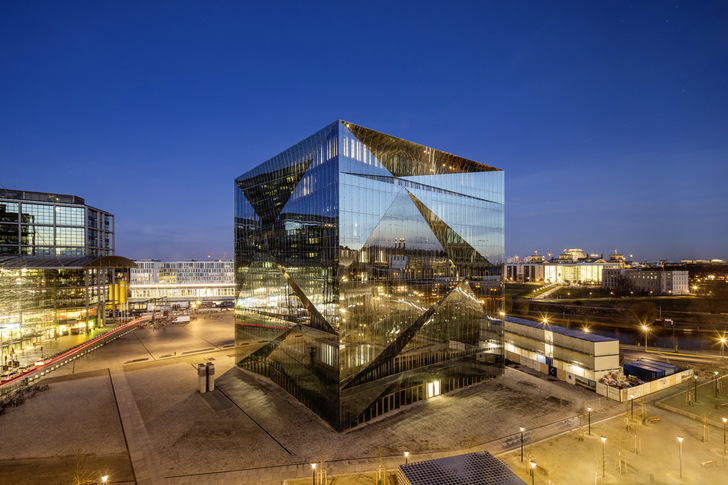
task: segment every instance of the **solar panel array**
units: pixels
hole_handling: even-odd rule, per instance
[[[400,466],[398,472],[398,483],[409,485],[524,485],[526,484],[510,470],[507,465],[487,452],[476,452],[467,454],[413,463]]]

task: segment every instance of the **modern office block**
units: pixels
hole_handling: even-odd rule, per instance
[[[231,305],[235,295],[234,272],[234,264],[232,260],[206,260],[202,261],[192,260],[163,262],[158,260],[145,259],[135,261],[136,267],[131,269],[130,290],[130,302],[133,306],[152,301],[165,301],[173,305],[193,306],[198,302],[219,302],[226,301]]]
[[[503,373],[502,333],[504,240],[504,173],[499,169],[339,120],[235,179],[236,338],[238,366],[267,376],[341,431],[400,407]]]
[[[104,323],[107,309],[113,315],[123,299],[119,283],[128,277],[128,270],[135,265],[132,261],[114,254],[114,215],[87,205],[82,197],[71,195],[0,189],[0,340],[3,344],[0,353],[21,350],[24,345],[37,344],[44,339],[70,333],[85,332]]]
[[[87,205],[83,198],[73,195],[58,194],[0,189],[0,254],[46,255],[67,256],[86,256],[90,255],[105,256],[114,254],[114,215]]]

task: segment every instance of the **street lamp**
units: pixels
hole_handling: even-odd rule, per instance
[[[311,463],[312,473],[312,485],[316,485],[315,482],[316,482],[315,477],[316,463]]]
[[[533,460],[531,460],[530,463],[530,472],[532,480],[532,485],[535,485],[535,472],[536,462]]]
[[[642,330],[644,331],[645,337],[645,350],[647,350],[647,340],[649,329],[650,328],[646,325],[642,325]]]
[[[523,448],[524,438],[523,433],[525,429],[524,427],[520,427],[520,459],[522,463],[523,461]]]
[[[108,475],[103,475],[105,476],[101,476],[101,480],[103,484],[106,484],[108,480]]]
[[[606,439],[608,439],[604,436],[601,436],[601,440],[603,444],[603,475],[601,476],[605,477],[606,462],[605,455],[605,447]]]
[[[722,337],[719,339],[721,346],[721,358],[724,358],[724,347],[726,343],[726,337]]]
[[[714,371],[715,381],[715,397],[718,398],[718,377],[719,373],[718,371]]]
[[[405,465],[409,464],[408,463],[408,460],[409,452],[407,451],[404,452],[405,461]]]
[[[679,452],[680,470],[680,478],[682,478],[682,445],[683,437],[678,436],[677,438],[679,443]]]
[[[725,460],[726,450],[726,423],[728,422],[728,418],[722,417],[724,418],[721,418],[723,422],[723,433],[724,437],[723,442],[723,460]]]
[[[634,412],[633,414],[634,408],[634,395],[630,394],[629,397],[630,397],[631,405],[631,412],[630,419],[633,419],[634,417]]]
[[[696,403],[698,402],[697,397],[697,379],[698,379],[697,375],[694,375],[694,402]]]
[[[588,412],[588,435],[591,435],[591,428],[590,423],[591,425],[591,418],[590,420],[592,408],[590,407],[587,408]]]

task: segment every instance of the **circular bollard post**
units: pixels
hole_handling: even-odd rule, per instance
[[[206,368],[205,364],[200,363],[198,366],[198,383],[199,393],[206,393]]]
[[[215,368],[213,363],[208,362],[206,365],[207,375],[207,391],[210,392],[214,391],[215,386],[214,381],[215,372]]]

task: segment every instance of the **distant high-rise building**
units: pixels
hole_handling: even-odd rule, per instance
[[[86,205],[84,199],[74,195],[69,195],[0,189],[0,254],[76,256],[98,255],[100,256],[115,254],[114,229],[114,216],[108,212]]]
[[[502,374],[504,358],[502,335],[504,239],[504,175],[502,170],[342,121],[338,121],[235,179],[236,352],[238,366],[267,376],[341,431],[350,428],[396,408]]]

